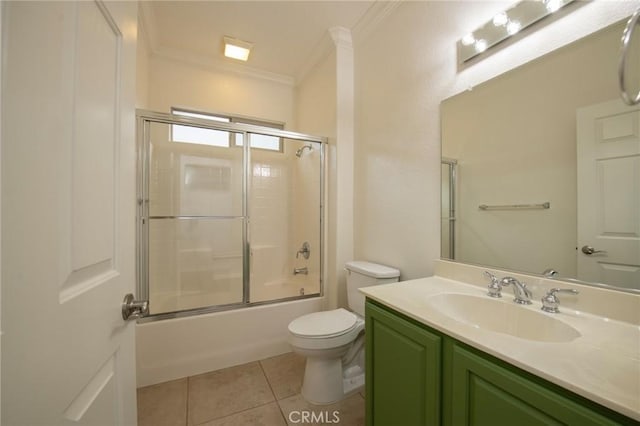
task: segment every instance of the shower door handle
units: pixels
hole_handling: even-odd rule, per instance
[[[134,300],[134,295],[130,293],[125,296],[121,307],[122,317],[125,321],[130,320],[137,319],[145,316],[149,314],[149,302],[146,300]]]

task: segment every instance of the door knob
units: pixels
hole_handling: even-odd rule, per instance
[[[597,253],[606,253],[606,251],[602,250],[597,250],[592,247],[588,245],[584,245],[581,249],[582,252],[587,255],[591,255]]]
[[[133,294],[129,293],[124,298],[121,309],[123,320],[129,320],[136,319],[148,315],[149,311],[149,305],[147,300],[134,300]]]

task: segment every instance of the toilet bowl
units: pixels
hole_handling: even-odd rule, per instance
[[[308,314],[294,320],[288,325],[290,343],[294,352],[307,357],[301,395],[309,402],[315,404],[330,404],[362,389],[364,382],[364,309],[365,297],[357,289],[363,287],[394,282],[398,281],[399,270],[382,265],[360,261],[354,261],[346,263],[347,277],[347,294],[350,311],[342,308]]]

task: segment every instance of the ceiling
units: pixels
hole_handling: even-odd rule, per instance
[[[142,22],[153,53],[193,58],[229,68],[247,69],[281,76],[295,81],[303,74],[327,37],[327,29],[334,27],[353,29],[367,21],[372,21],[371,15],[389,9],[389,5],[396,2],[366,1],[151,1],[141,2]],[[244,63],[222,57],[222,40],[224,35],[255,43],[249,61]]]

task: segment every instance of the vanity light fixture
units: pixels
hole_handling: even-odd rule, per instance
[[[517,3],[510,8],[497,14],[489,21],[472,32],[467,34],[457,42],[458,50],[458,58],[460,63],[464,63],[474,57],[500,42],[514,35],[523,29],[529,26],[543,18],[557,11],[575,0],[524,0]]]
[[[245,41],[225,36],[224,39],[224,55],[227,57],[243,61],[247,61],[251,50],[253,46],[253,44]]]

